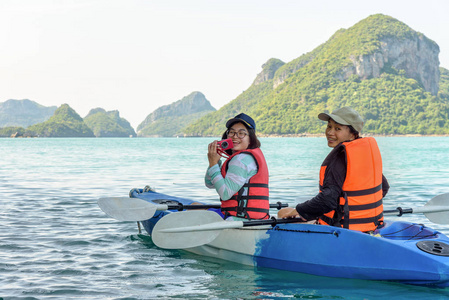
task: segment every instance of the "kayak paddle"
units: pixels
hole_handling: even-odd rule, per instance
[[[177,210],[181,211],[185,209],[198,209],[221,208],[220,204],[189,205],[184,205],[180,203],[178,205],[154,204],[139,198],[117,197],[108,197],[98,199],[98,204],[102,211],[114,219],[121,221],[143,221],[152,218],[157,211],[164,210]],[[285,203],[278,202],[274,204],[270,204],[270,208],[275,208],[280,209],[280,208],[289,206]]]
[[[434,197],[423,206],[415,208],[403,208],[399,207],[393,210],[384,210],[384,215],[391,215],[402,216],[403,214],[422,213],[432,222],[438,224],[449,224],[449,193],[445,193]]]
[[[200,246],[211,242],[220,234],[221,230],[226,229],[242,228],[249,226],[274,225],[280,223],[295,223],[302,222],[300,218],[286,219],[274,219],[276,218],[261,220],[239,221],[226,221],[219,215],[215,212],[211,211],[194,211],[192,210],[169,214],[161,218],[156,224],[151,234],[153,242],[160,248],[173,249],[182,249]]]

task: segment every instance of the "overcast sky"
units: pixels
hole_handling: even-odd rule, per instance
[[[194,91],[201,91],[217,110],[249,87],[267,60],[273,57],[288,62],[312,50],[324,42],[340,28],[348,28],[370,15],[380,13],[394,17],[436,42],[440,47],[440,66],[449,68],[449,1],[445,0],[379,0],[375,1],[325,0],[271,0],[100,0],[0,0],[0,103],[10,99],[29,99],[46,106],[68,104],[84,118],[91,108],[101,107],[107,110],[116,110],[136,128],[146,116],[162,105],[173,103]]]

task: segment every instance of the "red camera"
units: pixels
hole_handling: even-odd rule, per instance
[[[220,150],[224,151],[230,149],[232,149],[234,146],[232,141],[233,140],[229,138],[229,139],[222,140],[217,142],[218,146],[219,146]]]

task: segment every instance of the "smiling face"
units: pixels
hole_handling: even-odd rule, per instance
[[[332,148],[336,147],[339,143],[350,140],[354,140],[355,138],[354,134],[350,132],[349,126],[343,125],[336,123],[333,119],[329,119],[327,128],[326,129],[326,137],[328,142],[328,146]]]
[[[228,138],[231,138],[233,142],[234,146],[232,149],[233,153],[234,152],[240,151],[248,149],[249,143],[250,145],[250,140],[249,133],[246,127],[246,126],[239,122],[240,123],[234,123],[228,130]],[[242,135],[242,133],[246,133],[244,137],[240,138],[238,137],[239,133]],[[237,133],[237,134],[233,134],[233,133]]]

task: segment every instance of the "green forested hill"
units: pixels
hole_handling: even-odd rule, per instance
[[[36,124],[31,126],[26,129],[24,135],[30,136],[47,137],[94,137],[92,130],[86,125],[81,117],[67,104],[63,104],[57,109],[52,117],[48,120],[42,123]]]
[[[83,120],[69,105],[64,104],[55,111],[53,116],[47,121],[30,126],[26,128],[15,126],[0,128],[0,137],[22,136],[29,137],[117,137],[123,137],[136,136],[135,132],[128,121],[120,117],[119,112],[116,110],[107,112],[101,108],[92,109]]]
[[[441,68],[440,69],[440,89],[438,95],[441,101],[448,103],[449,101],[449,72],[447,69]]]
[[[282,98],[286,99],[295,97],[294,91],[287,89],[280,90],[278,94],[267,97],[257,109],[253,110],[253,114],[259,117],[263,133],[322,133],[325,125],[316,118],[321,111],[331,111],[338,107],[347,106],[353,107],[361,114],[365,121],[363,132],[381,134],[449,134],[448,118],[449,114],[449,105],[448,101],[424,91],[414,79],[409,79],[403,76],[383,73],[381,77],[361,81],[355,78],[342,82],[337,82],[330,86],[317,92],[302,92],[300,101],[283,101]],[[268,112],[264,109],[268,107]]]
[[[380,14],[368,17],[350,28],[337,31],[329,40],[312,51],[286,64],[279,64],[274,76],[258,76],[266,81],[256,80],[250,87],[235,99],[217,111],[209,114],[184,129],[186,135],[218,135],[222,133],[226,120],[240,112],[246,112],[257,121],[258,132],[264,134],[287,134],[320,133],[324,131],[325,123],[316,119],[319,112],[330,111],[343,106],[351,106],[360,112],[365,121],[364,133],[389,134],[449,134],[449,71],[438,66],[438,58],[439,48],[437,44],[394,18]],[[264,67],[262,73],[273,72],[272,68],[268,70]]]
[[[136,136],[135,132],[128,121],[120,117],[118,110],[108,111],[108,112],[101,108],[95,108],[97,109],[92,109],[84,119],[85,124],[91,129],[96,137],[123,137]]]

